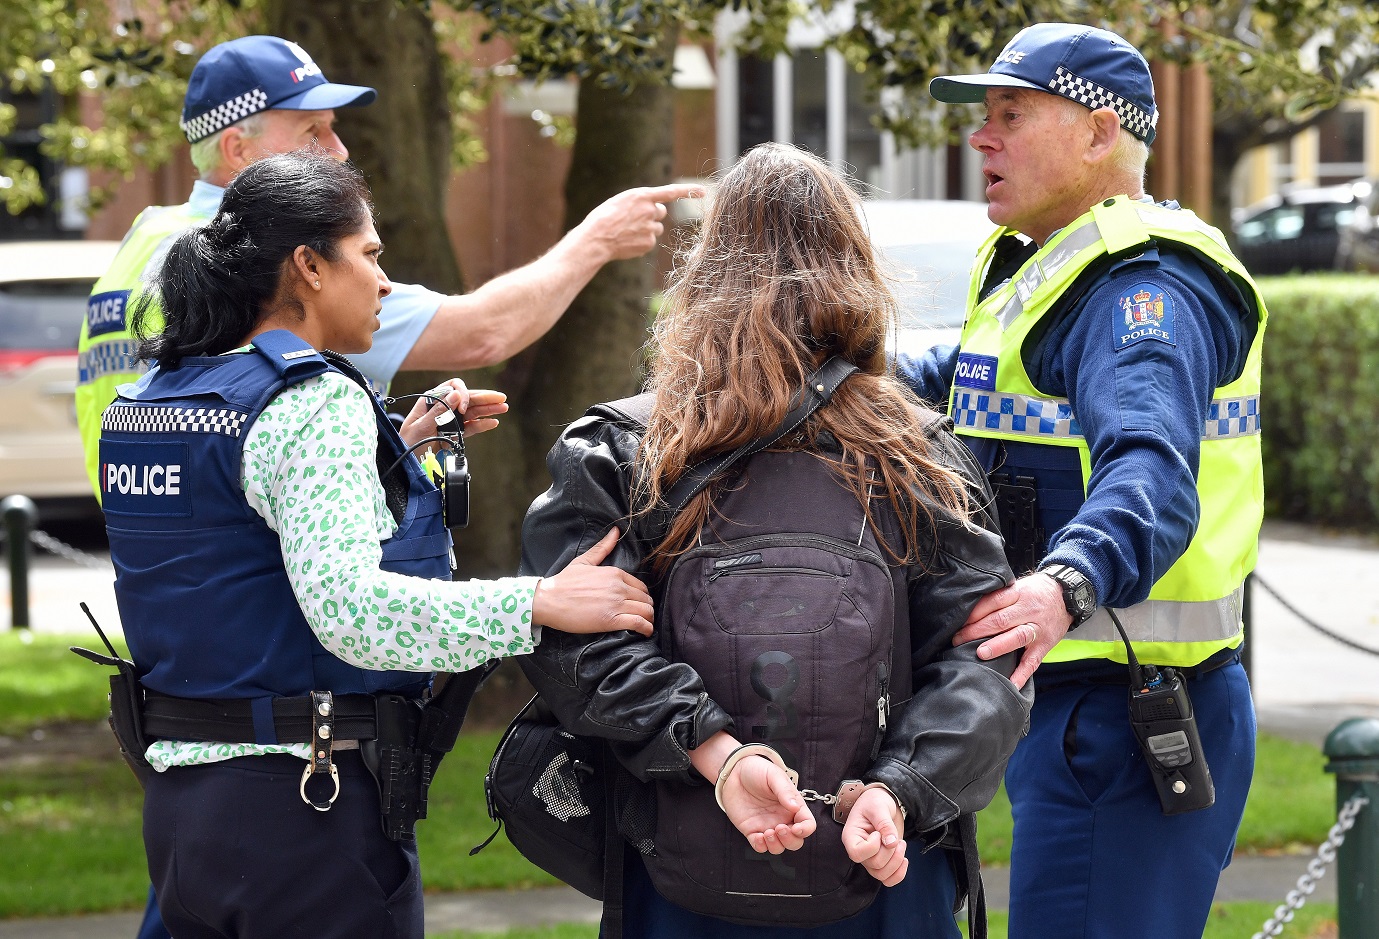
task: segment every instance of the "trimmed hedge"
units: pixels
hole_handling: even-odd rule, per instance
[[[1279,278],[1261,278],[1259,283],[1270,313],[1264,348],[1262,384],[1263,456],[1267,515],[1350,528],[1379,529],[1379,276],[1314,274]]]

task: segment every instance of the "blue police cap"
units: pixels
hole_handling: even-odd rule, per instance
[[[255,35],[232,40],[213,47],[201,58],[190,77],[180,127],[192,144],[256,113],[267,109],[322,110],[370,104],[377,95],[372,87],[330,83],[309,55],[298,44],[276,37]]]
[[[988,87],[1029,88],[1056,94],[1093,109],[1110,107],[1119,117],[1122,127],[1149,145],[1154,139],[1158,115],[1149,65],[1137,49],[1117,34],[1099,28],[1065,23],[1040,23],[1022,29],[1007,45],[986,74],[937,77],[930,82],[930,94],[938,100],[953,103],[974,103],[983,101]]]

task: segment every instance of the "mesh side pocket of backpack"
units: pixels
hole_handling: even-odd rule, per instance
[[[509,728],[496,754],[489,775],[490,794],[494,809],[503,822],[508,839],[521,854],[538,867],[593,898],[602,899],[606,813],[597,742],[569,734],[557,725],[519,718]]]

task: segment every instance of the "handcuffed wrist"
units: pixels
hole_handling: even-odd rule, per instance
[[[900,811],[903,820],[908,817],[908,812],[903,802],[900,798],[888,785],[883,782],[877,781],[868,783],[863,787],[863,791],[871,789],[880,789],[885,791],[895,802]]]
[[[739,746],[728,755],[721,768],[714,786],[715,799],[720,809],[726,812],[722,796],[723,788],[732,771],[743,759],[753,756],[761,756],[770,760],[779,767],[790,777],[792,784],[798,785],[798,772],[788,767],[781,756],[770,746],[758,743],[750,743]]]
[[[835,796],[833,812],[833,818],[840,824],[845,824],[854,805],[864,792],[870,789],[881,789],[887,792],[895,802],[902,815],[902,821],[907,818],[907,810],[900,798],[889,786],[882,782],[863,783],[860,779],[844,780]]]

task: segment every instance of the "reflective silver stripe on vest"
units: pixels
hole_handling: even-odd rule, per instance
[[[969,429],[1048,439],[1079,439],[1084,435],[1067,399],[1049,399],[1011,393],[987,391],[956,384],[954,391],[952,415],[957,432]],[[1260,433],[1259,395],[1212,400],[1201,439],[1220,439],[1247,436]]]
[[[1231,638],[1240,631],[1243,599],[1243,585],[1220,600],[1184,602],[1180,601],[1149,600],[1128,608],[1116,608],[1117,615],[1131,642],[1211,642]],[[1088,621],[1067,635],[1068,640],[1121,643],[1120,636],[1106,611],[1100,607]]]
[[[118,339],[94,344],[78,354],[78,384],[89,384],[109,374],[137,374],[146,371],[146,366],[137,359],[135,352],[136,342],[131,339]]]
[[[1142,222],[1148,226],[1156,226],[1162,228],[1170,228],[1180,232],[1206,235],[1223,250],[1230,254],[1231,250],[1221,231],[1213,226],[1207,224],[1191,213],[1175,211],[1164,212],[1141,206],[1138,212]]]
[[[1070,233],[1044,257],[1034,260],[1014,284],[1015,292],[999,312],[995,314],[1003,329],[1007,329],[1023,312],[1024,304],[1045,281],[1052,278],[1081,252],[1103,240],[1095,221],[1089,221],[1084,225]]]

